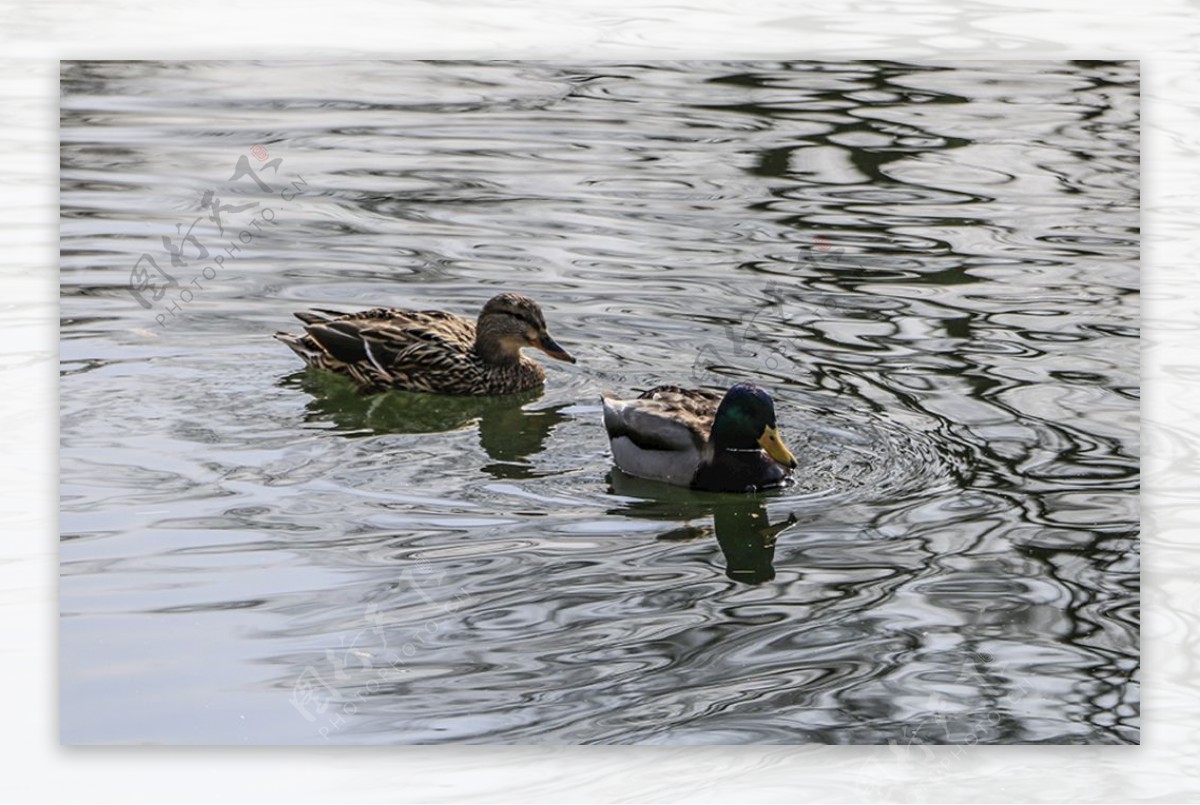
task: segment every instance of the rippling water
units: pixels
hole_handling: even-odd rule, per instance
[[[1136,66],[1124,63],[410,63],[135,63],[64,63],[62,73],[61,571],[62,736],[65,742],[1134,743],[1138,742],[1138,155]],[[553,333],[580,364],[549,364],[545,391],[485,402],[396,393],[362,398],[339,379],[310,374],[270,335],[306,306],[434,306],[470,315],[498,289],[522,290],[542,302]],[[769,387],[802,471],[794,487],[755,497],[692,493],[626,478],[611,468],[597,394],[670,382],[722,388],[744,378]]]

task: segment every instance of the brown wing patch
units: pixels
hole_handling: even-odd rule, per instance
[[[722,396],[713,392],[697,389],[688,389],[671,385],[663,385],[651,389],[641,394],[638,399],[649,401],[648,407],[665,414],[669,414],[671,418],[686,426],[706,442],[709,438],[714,417]]]
[[[428,331],[450,341],[469,347],[473,345],[475,336],[475,322],[447,312],[434,310],[413,310],[398,308],[375,308],[341,316],[337,320],[341,321],[368,322],[393,329],[399,332],[415,332],[419,338],[421,331]]]

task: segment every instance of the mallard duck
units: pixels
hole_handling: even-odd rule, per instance
[[[541,365],[520,353],[523,347],[533,347],[558,360],[574,363],[575,359],[550,337],[541,309],[533,300],[515,293],[502,293],[487,301],[476,322],[444,311],[377,308],[349,314],[319,309],[294,314],[306,325],[304,335],[277,332],[274,336],[286,344],[309,365],[347,376],[367,393],[395,389],[453,395],[487,396],[517,393],[541,385],[546,377]]]
[[[781,485],[798,462],[779,437],[773,401],[767,392],[750,383],[737,383],[723,397],[712,392],[667,385],[654,388],[629,401],[607,394],[602,395],[604,423],[610,439],[613,458],[618,468],[630,475],[708,491],[752,491]]]

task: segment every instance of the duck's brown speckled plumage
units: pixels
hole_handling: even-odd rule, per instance
[[[701,389],[689,389],[671,385],[662,385],[639,394],[637,399],[649,401],[643,406],[644,410],[653,411],[669,417],[675,422],[685,426],[704,444],[709,441],[714,416],[724,395]]]
[[[540,364],[519,353],[522,346],[534,346],[561,360],[575,361],[549,337],[541,310],[530,298],[508,292],[494,297],[486,304],[478,322],[442,311],[377,308],[349,314],[321,309],[294,314],[306,325],[304,335],[275,334],[309,365],[347,376],[367,393],[394,389],[455,395],[488,396],[517,393],[543,384],[546,375]]]

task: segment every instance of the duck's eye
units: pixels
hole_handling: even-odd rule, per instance
[[[532,339],[535,339],[539,337],[541,330],[537,323],[522,315],[523,316],[516,316],[517,320],[522,324],[528,337]]]

